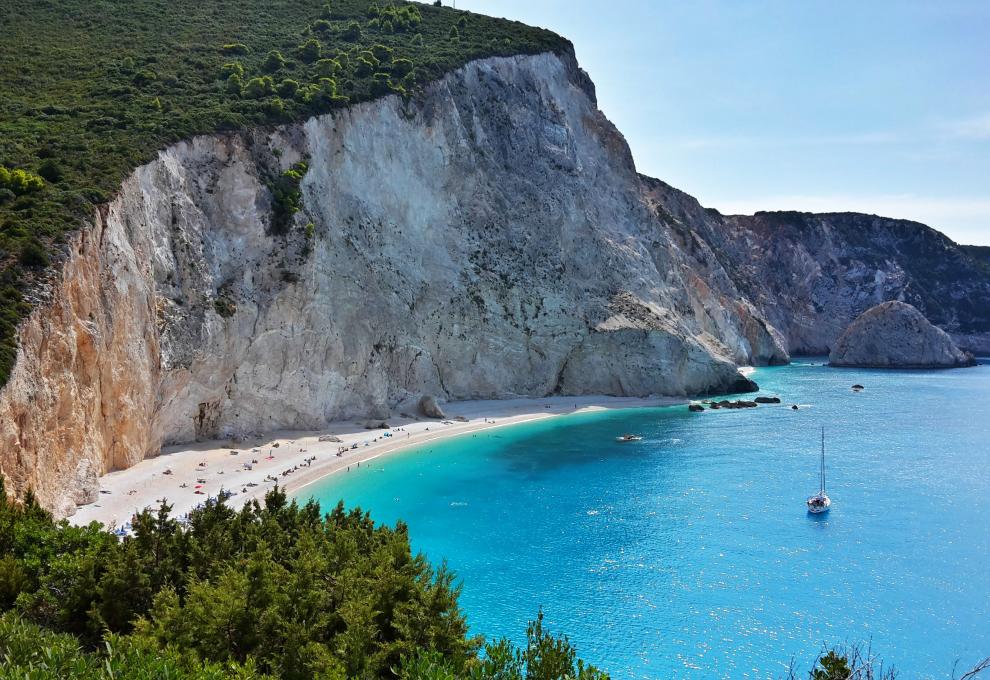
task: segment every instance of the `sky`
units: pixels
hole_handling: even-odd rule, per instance
[[[457,0],[456,7],[550,28],[573,41],[579,62],[596,83],[600,107],[629,141],[639,172],[657,177],[697,197],[705,205],[729,214],[766,210],[857,211],[917,220],[933,226],[960,243],[990,245],[990,2],[982,0],[923,2],[891,0],[808,2],[789,0],[680,0]]]

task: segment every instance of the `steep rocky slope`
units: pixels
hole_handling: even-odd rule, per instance
[[[394,96],[270,132],[199,138],[171,147],[133,173],[90,230],[77,236],[50,297],[21,328],[18,361],[0,400],[0,451],[4,474],[17,492],[32,486],[45,504],[64,514],[95,492],[95,475],[155,454],[162,444],[288,427],[317,428],[338,417],[384,415],[398,404],[428,394],[448,399],[591,393],[639,395],[732,391],[746,386],[734,364],[787,361],[782,339],[761,317],[709,253],[689,251],[645,199],[625,141],[596,108],[592,85],[570,57],[547,55],[474,61],[408,103]],[[273,212],[272,178],[302,160],[310,166],[300,185],[303,208],[285,234],[279,234]]]
[[[32,487],[46,505],[65,515],[96,493],[97,475],[156,454],[163,444],[289,428],[318,428],[337,418],[381,416],[415,406],[424,395],[443,400],[557,394],[701,394],[746,389],[735,365],[787,362],[790,352],[828,352],[848,323],[867,308],[888,299],[908,299],[967,348],[990,348],[990,279],[986,267],[943,236],[916,223],[859,215],[761,214],[725,217],[661,181],[639,176],[623,137],[597,109],[593,86],[568,53],[475,60],[407,101],[394,95],[282,128],[194,139],[172,146],[132,174],[86,230],[71,239],[64,264],[50,281],[46,296],[20,328],[17,363],[0,396],[0,470],[15,493]],[[307,164],[298,188],[301,210],[286,221],[283,172]]]
[[[914,306],[898,301],[889,301],[872,307],[855,319],[839,338],[829,357],[830,365],[842,367],[891,368],[954,368],[974,365],[973,356],[962,351],[954,344],[948,334],[933,325]]]
[[[958,245],[936,230],[915,222],[854,213],[815,214],[792,212],[764,212],[751,216],[727,216],[702,208],[695,199],[660,181],[643,178],[656,205],[688,240],[703,241],[715,254],[723,269],[772,326],[780,331],[791,354],[827,354],[848,324],[866,309],[887,300],[902,300],[918,308],[931,322],[948,332],[959,346],[978,353],[990,353],[990,268],[980,257],[982,249]]]

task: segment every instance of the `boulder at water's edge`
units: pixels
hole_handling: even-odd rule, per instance
[[[829,356],[830,366],[872,368],[950,368],[975,365],[975,361],[972,355],[959,349],[947,333],[930,323],[921,312],[911,305],[898,301],[889,301],[870,308],[854,320],[841,335]]]

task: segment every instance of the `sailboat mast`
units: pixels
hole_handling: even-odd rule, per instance
[[[823,495],[825,491],[825,447],[824,430],[824,426],[822,426],[821,431],[821,491]]]

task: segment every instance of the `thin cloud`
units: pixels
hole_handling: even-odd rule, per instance
[[[968,140],[990,140],[990,113],[980,116],[953,121],[943,124],[942,128],[948,137],[955,139]]]
[[[810,135],[790,137],[786,136],[721,136],[673,139],[662,142],[666,147],[676,147],[686,150],[733,149],[806,146],[831,146],[844,145],[853,146],[887,144],[901,142],[902,138],[895,132],[863,132],[861,133]]]

